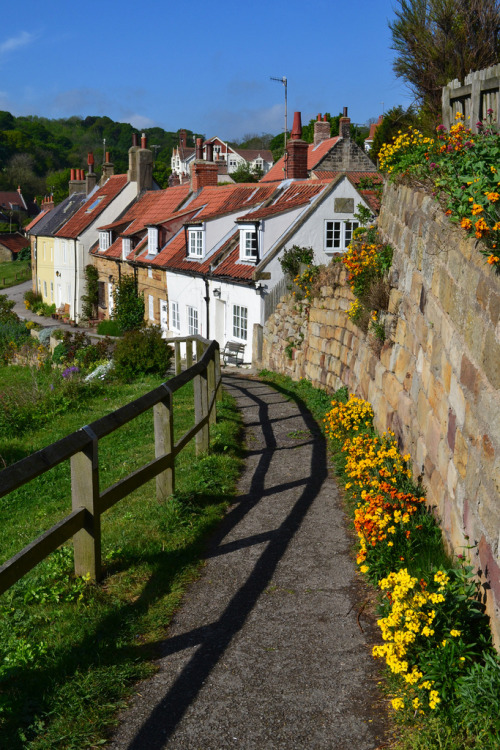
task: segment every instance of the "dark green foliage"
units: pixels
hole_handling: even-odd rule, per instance
[[[7,296],[2,294],[0,297],[0,323],[13,322],[19,321],[18,316],[13,311],[15,304],[14,300],[9,300]]]
[[[115,304],[113,316],[118,323],[123,332],[139,329],[144,323],[144,300],[143,295],[138,295],[135,278],[131,276],[123,276],[116,287],[114,294],[114,302]]]
[[[280,264],[284,273],[288,275],[292,281],[299,274],[301,264],[310,265],[313,260],[314,252],[312,248],[302,247],[295,245],[293,247],[284,251],[283,256],[280,260]]]
[[[258,182],[262,176],[262,170],[257,169],[253,170],[247,163],[241,163],[235,171],[230,175],[234,182],[239,183],[251,183]]]
[[[30,246],[27,246],[23,248],[17,253],[15,260],[20,261],[30,261],[31,259],[31,250]]]
[[[499,56],[500,9],[497,0],[399,0],[394,10],[395,20],[388,24],[392,35],[392,48],[397,52],[393,65],[394,72],[406,82],[434,126],[440,122],[441,112],[441,87],[457,77],[461,82],[469,72],[483,69],[498,62]]]
[[[114,355],[115,371],[118,376],[125,380],[131,380],[140,375],[152,373],[164,376],[169,368],[173,352],[166,342],[162,337],[161,329],[157,326],[149,326],[139,330],[127,331],[117,344]]]
[[[97,329],[97,333],[101,335],[112,336],[121,336],[123,332],[121,326],[117,320],[103,320],[98,323]]]
[[[105,116],[74,117],[52,120],[35,116],[14,117],[8,112],[0,111],[0,163],[5,168],[0,171],[0,190],[15,190],[21,183],[24,197],[31,199],[36,195],[40,197],[47,193],[53,193],[56,204],[68,195],[69,168],[87,168],[87,155],[90,150],[94,152],[96,173],[100,176],[100,166],[104,157],[102,144],[104,138],[117,174],[128,170],[128,150],[132,143],[133,127],[127,123],[118,123]],[[178,132],[168,132],[158,127],[144,129],[149,144],[159,145],[160,149],[154,149],[155,159],[154,175],[161,187],[165,187],[169,172],[172,149],[179,141]],[[193,134],[187,130],[187,140],[190,145],[193,141]]]
[[[84,272],[85,276],[85,292],[82,296],[82,317],[87,320],[97,318],[98,296],[98,289],[99,291],[98,281],[99,273],[96,267],[92,265],[87,265]]]

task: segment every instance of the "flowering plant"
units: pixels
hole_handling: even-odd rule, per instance
[[[441,201],[446,214],[471,236],[481,240],[480,251],[499,274],[500,272],[500,184],[498,170],[500,159],[500,144],[496,127],[492,119],[493,111],[488,109],[486,121],[477,123],[477,134],[465,126],[461,113],[457,113],[455,123],[448,132],[443,125],[438,126],[435,139],[425,138],[419,131],[413,130],[405,134],[399,134],[393,143],[384,145],[379,155],[381,169],[386,171],[393,179],[398,175],[420,180],[431,186],[433,192]]]

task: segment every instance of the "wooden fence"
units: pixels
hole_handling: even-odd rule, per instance
[[[448,83],[442,90],[442,111],[443,123],[448,130],[455,121],[455,116],[458,112],[463,115],[466,127],[470,127],[473,132],[477,132],[476,122],[481,121],[487,121],[487,110],[492,110],[497,126],[500,121],[500,64],[478,71],[471,72],[465,78],[463,83],[456,79]]]
[[[219,346],[216,341],[209,342],[198,335],[172,340],[175,351],[175,376],[152,391],[7,468],[0,472],[0,497],[4,496],[66,460],[71,461],[71,483],[72,511],[60,521],[0,567],[0,595],[63,543],[73,537],[75,569],[75,575],[89,575],[92,580],[99,580],[101,572],[101,515],[119,501],[150,480],[156,477],[156,493],[159,501],[165,500],[175,489],[175,458],[191,440],[195,437],[197,454],[204,452],[209,448],[209,427],[216,422],[216,401],[220,394],[221,375]],[[150,409],[154,411],[155,459],[104,490],[100,492],[98,441]],[[195,424],[175,444],[173,429],[173,394],[192,379],[194,387]],[[186,369],[181,371],[181,343],[186,343]],[[193,365],[193,342],[196,346],[196,361]]]

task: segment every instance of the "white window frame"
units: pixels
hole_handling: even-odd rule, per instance
[[[122,237],[122,260],[126,260],[127,256],[128,256],[132,249],[131,242],[131,238]]]
[[[159,238],[158,227],[153,227],[149,226],[148,229],[148,255],[158,255],[158,242]]]
[[[44,289],[43,295],[46,300],[47,298],[47,283],[45,279],[43,282],[43,291]]]
[[[205,243],[205,233],[203,229],[196,228],[196,229],[188,229],[188,257],[200,259],[204,257]]]
[[[110,233],[106,231],[100,231],[99,234],[99,251],[102,252],[106,251],[109,248],[110,244]]]
[[[172,330],[180,331],[180,318],[179,303],[176,301],[172,301],[171,304],[171,326],[170,326]]]
[[[191,306],[187,306],[188,335],[197,335],[199,332],[199,325],[198,312],[197,308]]]
[[[240,259],[249,262],[256,262],[258,258],[259,236],[259,230],[255,225],[240,227]]]
[[[149,319],[153,321],[155,320],[154,309],[154,296],[152,295],[148,295],[148,305]]]
[[[240,305],[233,305],[233,337],[245,341],[248,339],[248,308]]]
[[[54,286],[53,281],[50,281],[50,300],[52,304],[54,301]]]
[[[346,220],[325,220],[324,242],[325,252],[345,252],[352,239],[352,235],[355,229],[359,227],[359,221],[348,219]]]

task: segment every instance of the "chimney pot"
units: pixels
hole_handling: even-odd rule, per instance
[[[197,138],[196,140],[195,155],[195,159],[198,160],[202,160],[203,158],[203,139],[201,138]]]
[[[106,151],[105,155],[105,159],[106,163],[110,163],[110,152],[108,151]]]
[[[73,181],[75,180],[75,171],[76,171],[73,167],[70,171],[70,180]]]
[[[345,107],[343,109],[343,117],[348,117],[348,109],[349,108]]]
[[[296,111],[294,114],[293,125],[291,135],[291,139],[294,140],[301,139],[302,133],[301,117],[301,113]]]
[[[146,149],[147,147],[147,139],[145,133],[142,133],[141,140],[141,148]]]
[[[137,133],[133,133],[132,136],[132,147],[137,147],[138,145],[138,137]]]
[[[206,160],[209,162],[213,162],[213,143],[207,143],[206,146]]]
[[[327,116],[325,113],[323,116],[323,121],[326,122],[327,122]]]
[[[321,115],[319,112],[317,116],[317,121],[321,121]]]
[[[89,166],[92,165],[93,167],[94,163],[94,156],[92,151],[88,153],[88,158],[87,162]]]
[[[17,191],[20,195],[21,193],[21,188],[22,187],[18,186]]]

